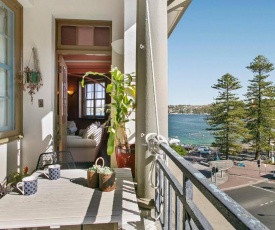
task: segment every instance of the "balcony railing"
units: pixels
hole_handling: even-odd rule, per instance
[[[182,173],[182,182],[180,182],[173,172],[167,166],[162,158],[158,157],[156,161],[155,176],[155,182],[158,188],[155,194],[155,202],[156,216],[159,216],[159,220],[162,225],[163,229],[213,229],[213,227],[197,206],[193,200],[193,186],[196,186],[198,189],[228,221],[235,229],[269,229],[215,185],[209,181],[206,177],[193,167],[190,163],[180,156],[166,144],[162,143],[159,147],[164,151],[167,157],[169,157],[169,165],[172,160]]]

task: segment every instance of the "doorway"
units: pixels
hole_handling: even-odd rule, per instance
[[[79,135],[79,131],[84,129],[94,122],[104,123],[108,117],[104,106],[109,103],[111,99],[103,88],[98,86],[96,82],[100,82],[105,87],[108,83],[107,79],[96,75],[91,75],[85,79],[85,87],[81,87],[81,81],[83,76],[86,72],[90,71],[108,74],[111,68],[112,59],[111,54],[111,47],[112,21],[106,21],[78,20],[68,19],[56,19],[56,51],[58,58],[58,66],[57,88],[59,93],[57,95],[57,106],[56,110],[58,119],[57,130],[59,130],[58,137],[58,147],[60,151],[66,149],[67,127],[67,121],[74,122],[77,129],[72,135]]]
[[[58,86],[59,91],[57,105],[59,117],[59,149],[62,150],[66,150],[67,121],[74,122],[77,128],[77,129],[74,135],[79,135],[79,131],[85,129],[92,123],[97,122],[104,123],[108,118],[105,107],[106,104],[110,103],[110,97],[106,92],[104,87],[109,83],[108,79],[101,76],[91,75],[85,79],[85,87],[82,87],[81,83],[83,75],[87,72],[90,71],[108,74],[111,67],[111,56],[107,55],[85,54],[64,54],[58,56],[59,63]]]

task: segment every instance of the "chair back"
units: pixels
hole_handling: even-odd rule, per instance
[[[57,151],[55,152],[57,156],[58,162],[58,164],[60,164],[62,169],[76,169],[76,166],[72,155],[70,151],[68,150],[64,150],[66,151]]]
[[[40,154],[39,158],[37,163],[36,170],[43,170],[46,166],[54,164],[57,164],[57,157],[55,153],[56,152],[48,152]]]
[[[67,169],[74,169],[76,168],[75,163],[73,159],[72,155],[70,151],[66,150],[67,151],[61,151],[49,152],[40,154],[39,158],[37,163],[36,170],[43,170],[46,166],[54,164],[60,164],[62,169],[66,168]]]

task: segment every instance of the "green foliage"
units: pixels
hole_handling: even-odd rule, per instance
[[[99,169],[97,171],[99,174],[110,175],[114,173],[114,170],[113,169],[106,166],[104,167],[97,168]]]
[[[245,127],[245,120],[246,115],[243,102],[239,100],[239,98],[232,91],[239,89],[241,86],[238,79],[227,73],[217,80],[217,84],[213,84],[212,88],[219,90],[218,96],[215,101],[211,106],[210,112],[206,119],[206,120],[210,127],[207,129],[211,132],[215,139],[213,146],[218,147],[221,152],[225,153],[227,160],[230,154],[235,154],[239,152],[242,148],[240,144],[240,140],[247,137],[247,133],[248,131]]]
[[[269,150],[270,146],[271,139],[275,138],[275,133],[271,130],[275,128],[275,112],[274,114],[275,103],[274,99],[275,95],[275,88],[272,82],[266,80],[269,76],[268,73],[275,69],[272,63],[262,55],[258,55],[250,64],[247,69],[251,70],[254,75],[253,79],[249,80],[250,84],[247,89],[246,97],[248,118],[247,119],[247,127],[249,130],[251,136],[248,140],[252,142],[255,149],[255,159],[258,159],[260,152],[265,150]]]
[[[183,146],[172,144],[169,146],[174,150],[180,155],[183,156],[187,155],[187,151],[186,150]]]
[[[110,70],[111,78],[107,77],[105,74],[96,72],[89,71],[83,76],[82,83],[82,87],[84,87],[85,76],[86,77],[90,75],[97,75],[105,77],[109,79],[112,82],[106,86],[106,92],[111,96],[112,100],[109,111],[110,115],[109,119],[107,123],[109,123],[108,130],[109,136],[107,144],[107,152],[109,156],[115,151],[115,146],[126,146],[126,151],[130,151],[128,136],[127,134],[126,123],[130,121],[130,116],[135,109],[136,86],[133,84],[134,82],[133,76],[130,74],[124,74],[115,67]],[[117,134],[121,129],[122,138]]]
[[[97,172],[99,168],[103,167],[100,165],[93,165],[92,167],[88,168],[88,171],[95,172]]]

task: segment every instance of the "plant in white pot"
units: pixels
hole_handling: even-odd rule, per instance
[[[107,144],[107,152],[110,156],[116,149],[116,156],[118,167],[123,167],[122,162],[129,161],[129,165],[124,167],[132,167],[132,172],[134,175],[134,168],[135,160],[134,155],[131,151],[131,146],[129,142],[129,131],[126,126],[129,121],[134,120],[130,118],[131,114],[135,111],[136,102],[135,101],[136,93],[136,89],[135,82],[133,78],[132,74],[125,74],[120,71],[117,67],[113,67],[110,72],[111,76],[109,77],[102,73],[94,72],[90,71],[86,73],[83,77],[82,82],[83,87],[85,83],[85,78],[91,75],[96,75],[105,77],[110,80],[110,84],[107,84],[106,91],[110,96],[112,100],[109,105],[110,115],[108,123],[108,130],[109,136]],[[119,159],[119,155],[123,155],[121,156],[125,159]]]

